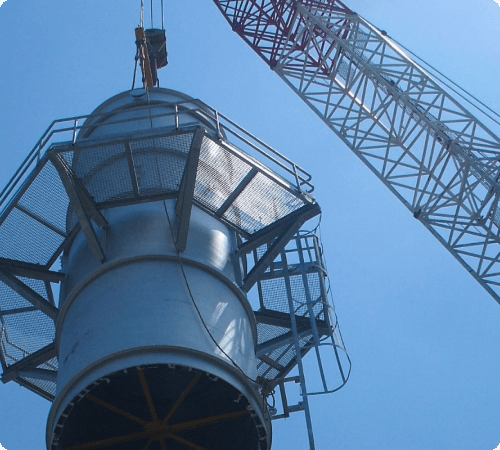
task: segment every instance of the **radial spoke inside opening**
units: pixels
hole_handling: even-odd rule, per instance
[[[140,432],[122,436],[120,436],[92,442],[65,448],[65,450],[78,450],[97,449],[109,447],[115,445],[137,441],[149,438],[149,432]]]
[[[158,422],[158,417],[157,417],[155,409],[151,395],[144,373],[142,369],[138,369],[139,378],[141,383],[144,394],[146,398],[151,415],[152,418],[154,422]]]
[[[249,413],[247,410],[237,411],[238,412],[229,413],[191,421],[177,424],[168,427],[169,432],[172,433],[198,427],[201,426],[213,424],[218,422],[225,421],[238,418]]]
[[[86,398],[97,404],[98,404],[114,412],[127,418],[144,426],[147,422],[146,421],[139,418],[108,403],[95,397],[92,395],[88,395],[84,398]]]
[[[203,447],[199,446],[184,439],[178,436],[174,435],[170,435],[169,438],[175,440],[180,443],[184,444],[186,446],[195,450],[207,450]]]
[[[177,409],[200,379],[201,375],[202,374],[197,374],[191,381],[178,399],[167,415],[163,420],[163,423],[166,424],[171,417],[172,417]]]

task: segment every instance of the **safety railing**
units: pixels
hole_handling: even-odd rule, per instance
[[[302,168],[234,122],[199,100],[193,100],[163,105],[173,109],[173,111],[154,115],[151,111],[162,105],[156,104],[147,104],[124,110],[127,114],[142,110],[149,110],[149,117],[135,117],[118,120],[100,121],[122,111],[115,111],[97,114],[77,116],[53,121],[24,160],[11,179],[0,193],[0,209],[4,208],[13,194],[36,166],[47,150],[53,145],[59,143],[76,143],[79,135],[96,127],[104,128],[139,121],[148,118],[152,120],[173,117],[172,130],[187,126],[186,123],[179,125],[181,117],[186,116],[194,117],[214,126],[214,131],[220,139],[226,140],[229,135],[231,138],[230,143],[267,166],[294,186],[301,192],[310,193],[314,190],[311,180],[311,175]]]

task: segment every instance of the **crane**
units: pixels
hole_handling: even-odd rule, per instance
[[[62,115],[59,112],[58,113],[54,113],[51,115],[48,116],[50,117]],[[222,105],[220,106],[222,110],[227,110],[228,107],[226,106],[222,106]],[[212,61],[214,60],[212,55]],[[202,96],[202,94],[198,94],[201,96]],[[359,360],[359,356],[357,359]],[[127,82],[128,84],[128,79]],[[101,96],[103,95],[102,93]],[[255,128],[255,125],[254,126]],[[10,446],[9,447],[10,449]]]
[[[338,0],[246,0],[213,0],[232,28],[341,139],[491,295],[500,304],[500,162],[499,157],[500,139],[418,64],[414,61],[383,31],[378,29]]]

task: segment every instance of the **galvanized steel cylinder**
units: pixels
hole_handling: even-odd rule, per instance
[[[59,363],[56,398],[49,416],[47,431],[47,449],[77,450],[90,448],[143,449],[269,449],[271,440],[270,423],[266,408],[257,388],[255,355],[256,337],[255,319],[247,299],[236,283],[241,275],[236,253],[236,235],[216,218],[196,207],[192,209],[186,248],[181,254],[176,250],[175,240],[179,225],[175,210],[177,199],[173,198],[105,209],[102,213],[109,225],[107,229],[97,229],[96,236],[106,256],[105,262],[95,260],[84,232],[79,231],[63,256],[62,267],[67,276],[61,292],[57,337]],[[159,128],[199,125],[216,134],[216,124],[209,111],[199,111],[190,115],[157,117],[159,112],[174,111],[179,101],[190,102],[190,98],[172,91],[153,89],[148,96],[144,93],[122,94],[103,104],[86,123],[90,125],[79,136],[79,143],[117,139],[122,135],[147,134]],[[114,159],[104,155],[102,159],[89,160],[75,155],[71,167],[94,193],[102,182],[102,190],[115,190],[120,195],[120,180],[112,187],[104,184],[113,168],[126,163],[125,156],[117,155]],[[168,150],[145,149],[141,176],[144,186],[148,177],[156,177],[168,161],[169,170],[183,171],[185,158],[172,148]],[[76,219],[69,213],[68,223]]]

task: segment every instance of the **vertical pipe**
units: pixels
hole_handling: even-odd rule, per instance
[[[75,119],[74,122],[73,134],[72,143],[75,144],[76,140],[77,129],[78,125],[78,119]]]
[[[341,336],[337,336],[337,325],[336,322],[332,323],[332,318],[330,314],[330,305],[326,304],[325,307],[325,319],[329,325],[333,330],[331,337],[331,340],[335,355],[337,363],[341,376],[343,383],[346,383],[347,379],[343,369],[334,336],[336,336],[339,342],[342,342]],[[327,276],[327,272],[326,268],[323,263],[323,259],[321,250],[318,244],[319,239],[315,234],[313,238],[315,250],[318,256],[318,260],[317,262],[320,267],[322,272]],[[326,301],[328,301],[328,291],[325,285],[323,277],[320,277],[320,281],[322,294]]]
[[[298,331],[293,302],[291,285],[289,276],[287,259],[285,251],[282,251],[283,268],[284,272],[284,277],[290,313],[290,316],[294,340],[295,351],[297,356],[297,364],[299,373],[301,388],[301,393],[303,400],[303,405],[306,421],[310,450],[315,450],[314,436],[313,434],[312,423],[308,401],[307,390],[305,380],[305,376],[302,362],[301,351],[298,335]]]
[[[304,289],[306,297],[307,307],[315,344],[315,350],[318,362],[320,373],[324,390],[328,392],[328,387],[327,385],[323,367],[321,357],[319,350],[320,343],[318,330],[317,328],[316,317],[312,303],[311,292],[310,294],[309,284],[305,268],[305,264],[302,245],[300,240],[302,239],[299,235],[296,239],[299,258],[301,269],[301,274],[304,286]]]

